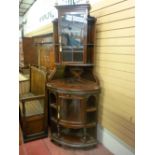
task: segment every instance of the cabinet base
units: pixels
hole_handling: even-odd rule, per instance
[[[74,136],[64,135],[59,136],[55,133],[54,132],[51,136],[51,141],[55,142],[57,144],[64,146],[75,148],[88,148],[93,147],[97,145],[97,140],[95,138],[87,136],[86,140],[85,140],[82,138],[76,136],[72,137]]]

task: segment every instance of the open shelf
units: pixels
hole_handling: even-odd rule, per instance
[[[57,119],[53,117],[49,118],[52,119],[50,120],[54,122],[57,123]]]
[[[97,108],[95,107],[90,107],[92,108],[88,108],[87,107],[86,112],[93,112],[97,110]]]
[[[56,103],[51,103],[50,106],[52,108],[57,109]]]

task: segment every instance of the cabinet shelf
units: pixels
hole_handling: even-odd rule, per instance
[[[75,124],[77,125],[74,124],[64,123],[60,121],[59,123],[58,121],[59,125],[60,125],[67,128],[79,129],[80,128],[86,128],[95,127],[96,126],[96,122],[94,122],[83,124]],[[55,121],[56,121],[56,120],[55,119]]]
[[[61,134],[60,138],[57,134],[58,133],[53,133],[52,136],[52,140],[53,140],[58,143],[65,146],[80,148],[90,147],[96,145],[97,143],[96,139],[93,137],[89,135],[86,135],[87,139],[85,141],[82,136],[73,135],[69,135]]]
[[[51,117],[50,120],[56,123],[57,123],[57,119],[53,117]]]
[[[64,127],[69,128],[75,129],[84,128],[85,127],[86,128],[95,127],[96,126],[96,122],[93,122],[84,124],[80,124],[76,125],[78,124],[75,125],[71,124],[67,124],[60,121],[58,122],[56,118],[52,117],[50,118],[51,120],[52,121],[59,124],[60,125]]]
[[[95,107],[90,107],[92,108],[87,108],[86,112],[94,112],[98,109]]]
[[[61,121],[59,121],[59,125],[63,126],[63,127],[77,129],[85,127],[84,126],[84,124],[73,124],[69,123],[69,120],[68,123],[65,123]]]
[[[57,109],[56,103],[50,103],[50,107],[56,109]]]
[[[53,42],[37,42],[33,44],[35,46],[40,45],[49,44],[53,45]]]
[[[86,124],[86,128],[95,127],[96,126],[96,122],[94,122]]]

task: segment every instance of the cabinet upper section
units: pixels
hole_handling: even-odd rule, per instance
[[[54,37],[55,57],[55,61],[57,64],[74,65],[93,65],[94,49],[94,43],[95,25],[96,19],[94,18],[89,16],[89,11],[90,7],[87,3],[83,5],[73,5],[55,6],[58,10],[58,19],[57,19],[53,22],[54,32]]]

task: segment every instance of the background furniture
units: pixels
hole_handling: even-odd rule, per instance
[[[99,83],[93,72],[94,43],[95,24],[96,20],[95,18],[89,16],[88,14],[90,6],[86,4],[84,5],[55,6],[58,10],[58,18],[53,22],[54,34],[54,50],[55,54],[56,70],[54,74],[51,79],[48,79],[47,88],[47,98],[49,109],[49,117],[48,115],[51,131],[51,139],[55,142],[62,145],[79,148],[90,147],[97,145],[97,117],[98,97],[100,90]]]
[[[38,54],[36,49],[34,45],[33,44],[33,38],[31,37],[24,37],[22,38],[21,38],[20,42],[19,57],[19,61],[20,67],[26,67],[32,65],[33,65],[37,66],[38,64]]]
[[[24,76],[26,75],[24,74],[19,73],[19,95],[22,95],[29,92],[30,88],[30,84],[29,77],[28,76]]]
[[[30,88],[29,92],[25,92],[20,94],[20,121],[23,134],[24,142],[44,137],[46,137],[48,132],[47,127],[47,105],[45,101],[45,90],[46,76],[46,72],[35,67],[31,66],[30,71]]]
[[[32,37],[24,37],[20,39],[19,46],[19,72],[23,74],[28,77],[29,77],[30,73],[30,66],[32,65],[40,68],[46,70],[52,70],[55,68],[54,59],[53,42],[53,35],[52,33],[48,33],[50,34],[46,34]]]
[[[19,46],[19,72],[27,76],[28,78],[30,75],[30,66],[33,65],[38,66],[38,54],[36,49],[34,45],[33,44],[33,38],[31,37],[22,37],[21,39],[20,37]]]
[[[53,34],[51,33],[47,34],[46,34],[33,37],[33,44],[35,47],[37,51],[38,55],[38,67],[41,68],[46,69],[50,69],[50,70],[54,69],[55,65],[54,62],[54,58],[53,43]]]
[[[21,75],[27,78],[28,80],[30,76],[30,66],[19,66],[19,75]]]

